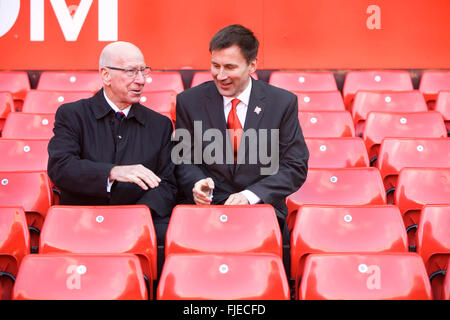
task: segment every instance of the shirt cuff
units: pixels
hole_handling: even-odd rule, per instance
[[[108,193],[111,192],[111,189],[113,182],[110,182],[109,178],[107,178],[107,191]]]
[[[256,204],[262,201],[261,200],[256,194],[255,195],[252,191],[248,190],[244,190],[240,192],[240,194],[244,195],[247,199],[250,205]]]

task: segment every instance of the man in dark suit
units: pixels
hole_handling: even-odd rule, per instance
[[[298,120],[298,106],[296,96],[287,91],[254,79],[250,76],[256,70],[257,60],[258,41],[250,30],[240,25],[231,25],[219,31],[210,42],[212,80],[185,91],[177,96],[176,115],[176,138],[181,141],[174,149],[174,153],[179,152],[181,157],[175,170],[179,186],[185,198],[183,203],[241,205],[264,203],[271,204],[275,209],[285,241],[289,241],[286,224],[287,208],[284,198],[299,189],[306,179],[309,155]],[[222,139],[222,147],[210,146]],[[263,155],[270,156],[271,162],[265,161]],[[187,136],[193,137],[193,140],[183,139]],[[255,161],[256,153],[260,157]]]
[[[92,97],[63,105],[57,110],[54,127],[54,136],[50,141],[48,147],[49,156],[48,173],[52,181],[61,191],[60,204],[69,205],[111,205],[144,204],[150,208],[157,236],[158,245],[164,245],[165,234],[177,191],[174,173],[174,164],[169,160],[172,146],[171,137],[173,129],[171,120],[139,104],[145,81],[150,71],[140,50],[132,44],[124,42],[115,42],[106,46],[101,53],[99,68],[104,87]]]

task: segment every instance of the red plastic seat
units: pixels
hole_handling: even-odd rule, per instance
[[[27,95],[21,112],[28,113],[48,113],[55,114],[57,110],[61,104],[72,102],[82,99],[88,98],[92,96],[92,91],[55,91],[35,90],[31,90]]]
[[[423,94],[426,101],[428,105],[429,109],[434,109],[437,97],[440,91],[450,91],[450,71],[434,71],[428,70],[423,72],[420,81],[419,87],[419,91]]]
[[[208,81],[212,81],[213,79],[212,74],[211,76],[211,71],[196,71],[193,76],[190,87],[193,87]],[[255,72],[250,75],[255,79],[258,80],[258,76],[256,72]]]
[[[144,88],[144,92],[159,91],[163,91],[172,90],[178,93],[183,92],[184,88],[181,75],[178,71],[152,71],[150,75],[146,80],[146,84]]]
[[[270,76],[268,82],[273,85],[291,91],[309,92],[310,91],[333,91],[338,90],[337,88],[336,81],[332,72],[288,71],[273,71]]]
[[[376,165],[377,157],[379,153],[380,144],[384,138],[400,138],[404,137],[411,138],[433,138],[446,137],[447,134],[443,120],[440,114],[434,111],[426,112],[400,113],[394,112],[369,112],[363,133],[363,138],[365,142],[371,164]]]
[[[43,71],[40,76],[37,86],[37,90],[64,91],[89,91],[93,93],[101,89],[103,85],[102,78],[98,71]]]
[[[49,208],[41,233],[40,242],[40,253],[56,253],[60,252],[79,253],[133,253],[140,257],[144,274],[150,279],[155,280],[157,275],[157,256],[156,237],[149,207],[142,205],[110,206],[57,206]]]
[[[274,255],[214,254],[172,254],[166,257],[157,291],[157,299],[162,300],[204,300],[208,299],[219,300],[289,300],[289,287],[282,260],[279,256]]]
[[[416,90],[412,91],[381,91],[377,92],[373,91],[358,91],[355,96],[352,109],[352,115],[355,126],[355,132],[357,136],[361,136],[364,128],[364,124],[368,114],[370,111],[387,112],[424,112],[428,111],[427,106],[422,94],[419,91]]]
[[[48,140],[35,140],[31,139],[27,140],[15,139],[0,139],[0,154],[5,156],[0,157],[0,171],[47,171],[48,154],[47,150]]]
[[[337,168],[360,167],[369,167],[369,161],[364,142],[360,137],[347,137],[345,138],[304,138],[310,154],[308,165],[309,168]]]
[[[450,167],[450,139],[444,138],[385,138],[381,144],[377,165],[380,171],[388,197],[388,202],[391,202],[390,196],[396,187],[398,175],[401,169],[407,167]]]
[[[450,300],[450,271],[449,273],[447,268],[447,272],[444,281],[442,295],[442,299],[445,300]],[[447,264],[450,265],[450,263]]]
[[[49,140],[54,135],[53,130],[55,118],[55,114],[35,113],[23,113],[13,112],[15,113],[10,113],[5,122],[4,129],[3,128],[2,138],[17,139],[45,139]]]
[[[397,207],[393,206],[318,206],[304,205],[299,209],[291,238],[291,274],[296,278],[296,290],[302,275],[304,260],[308,254],[319,253],[354,252],[408,252],[408,245],[406,232],[402,217]]]
[[[379,205],[386,204],[386,197],[385,192],[378,168],[369,167],[371,168],[347,168],[309,169],[307,179],[300,189],[287,197],[288,214],[287,221],[290,231],[294,227],[296,212],[303,205],[311,204],[322,205]]]
[[[423,259],[428,275],[432,278],[431,282],[435,299],[441,297],[444,284],[440,278],[434,276],[448,269],[450,254],[450,203],[447,205],[425,205],[422,209],[417,234],[417,252]]]
[[[14,283],[13,279],[17,277],[17,273],[22,260],[26,255],[30,253],[30,242],[28,228],[24,210],[20,207],[2,207],[0,209],[0,271],[6,273],[4,277],[0,277],[0,300],[10,299],[13,285]]]
[[[411,77],[408,71],[386,70],[363,70],[361,71],[349,71],[347,72],[344,80],[343,93],[344,102],[348,110],[352,110],[352,106],[355,94],[359,91],[409,91],[413,90],[413,86]]]
[[[335,91],[299,92],[292,92],[297,95],[298,101],[298,105],[299,111],[345,111],[345,108],[342,97],[339,91]]]
[[[421,257],[414,253],[367,253],[363,254],[345,253],[337,254],[313,254],[306,257],[304,272],[300,287],[300,299],[305,300],[397,300],[432,300],[432,294],[430,284]]]
[[[8,92],[0,92],[0,135],[1,137],[1,132],[3,129],[5,121],[7,117],[10,113],[15,111],[14,102],[12,98],[12,95]]]
[[[274,209],[271,205],[261,204],[262,205],[233,206],[213,205],[213,206],[179,205],[175,207],[172,213],[166,237],[166,255],[184,253],[269,253],[277,255],[282,259],[282,237]]]
[[[158,91],[144,92],[141,97],[140,102],[142,104],[150,109],[167,116],[172,120],[175,120],[176,116],[176,112],[175,108],[176,102],[176,97],[177,93],[172,90],[167,90],[165,91]]]
[[[14,101],[15,109],[20,111],[28,91],[30,90],[30,84],[27,72],[21,71],[0,71],[0,91],[5,91],[10,92]]]
[[[304,137],[308,138],[319,137],[355,137],[354,125],[350,113],[347,111],[320,111],[310,112],[305,111],[297,113]]]
[[[18,300],[147,300],[146,286],[138,258],[131,254],[102,255],[64,254],[33,254],[25,257],[22,262],[13,291],[13,299]]]
[[[439,112],[442,116],[444,120],[447,129],[447,133],[450,138],[450,91],[440,91],[438,95],[435,107],[435,111]]]
[[[416,241],[415,232],[420,219],[420,214],[424,205],[431,204],[450,204],[450,168],[402,168],[399,173],[397,187],[395,191],[395,203],[399,208],[403,216],[404,222],[409,232],[410,240],[410,245],[414,246]]]

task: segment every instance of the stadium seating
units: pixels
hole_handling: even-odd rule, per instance
[[[299,111],[345,111],[345,108],[342,97],[339,91],[335,91],[299,92],[292,92],[297,95],[298,101],[298,107]]]
[[[408,71],[386,70],[362,70],[360,71],[348,71],[344,79],[343,92],[344,103],[347,109],[351,111],[355,94],[359,91],[408,91],[413,90],[413,86],[411,77]]]
[[[73,102],[82,99],[89,98],[94,94],[90,91],[55,91],[35,90],[31,90],[27,95],[21,112],[28,113],[48,113],[55,114],[58,107],[65,103]]]
[[[442,299],[445,300],[450,300],[450,272],[447,271],[450,269],[447,269],[446,275],[444,281],[442,295]],[[450,263],[447,264],[450,265]]]
[[[176,100],[176,92],[172,90],[167,90],[165,91],[158,91],[144,92],[141,97],[140,102],[142,104],[150,109],[167,116],[174,121],[176,117],[176,112],[175,108]]]
[[[0,159],[0,171],[47,171],[48,154],[47,150],[48,140],[40,140],[30,139],[26,140],[18,139],[8,139],[0,139],[0,154],[3,155]]]
[[[446,125],[447,130],[447,134],[450,138],[450,91],[440,91],[438,95],[435,107],[435,111],[439,112],[442,116]]]
[[[425,205],[422,209],[417,234],[417,252],[423,259],[427,272],[430,277],[435,300],[442,296],[443,277],[439,278],[439,274],[443,274],[447,270],[449,266],[448,262],[450,257],[450,203],[446,205]]]
[[[337,89],[336,81],[332,72],[323,72],[303,71],[299,72],[295,71],[273,71],[270,75],[269,80],[269,84],[291,91],[303,92],[318,91],[336,91]]]
[[[37,86],[37,90],[60,91],[89,91],[93,93],[101,89],[103,83],[102,82],[101,76],[98,71],[43,71],[40,76]]]
[[[305,205],[299,208],[291,238],[291,273],[296,279],[296,289],[298,289],[303,268],[304,260],[308,254],[321,253],[352,252],[408,252],[407,236],[401,214],[397,207],[393,206],[331,206]]]
[[[277,218],[273,207],[265,204],[260,205],[234,206],[212,205],[214,206],[179,205],[175,207],[172,213],[166,237],[166,255],[184,253],[270,253],[282,257],[282,238]]]
[[[15,111],[14,102],[12,98],[12,95],[8,92],[0,92],[0,135],[1,137],[1,132],[4,126],[5,121],[7,117],[10,113]]]
[[[352,115],[355,126],[355,132],[357,136],[361,136],[364,128],[364,123],[370,111],[387,112],[424,112],[428,111],[427,106],[422,94],[419,91],[415,90],[413,91],[376,91],[358,91],[355,96],[352,109]]]
[[[304,138],[310,154],[308,165],[309,168],[337,168],[360,167],[369,167],[369,161],[364,142],[361,138],[355,137],[346,137],[342,138]]]
[[[409,238],[410,246],[416,246],[416,229],[420,219],[420,213],[424,205],[429,204],[450,204],[450,168],[402,168],[399,173],[397,187],[395,191],[395,205],[397,205],[402,213],[406,228],[409,232]]]
[[[30,89],[30,84],[27,72],[21,71],[0,71],[0,92],[7,91],[5,92],[10,92],[14,101],[15,109],[17,110],[21,110],[25,97]]]
[[[381,142],[385,138],[397,138],[406,137],[413,138],[446,137],[447,134],[443,120],[440,114],[434,111],[426,112],[405,112],[399,113],[395,112],[369,112],[365,125],[363,136],[371,163],[371,165],[377,165],[377,159]]]
[[[2,138],[17,139],[50,139],[53,135],[53,130],[55,118],[54,114],[36,113],[23,113],[15,112],[9,114],[7,118],[3,129]]]
[[[190,87],[194,87],[198,85],[208,81],[212,81],[213,79],[212,74],[211,76],[211,71],[196,71],[193,76]],[[258,76],[256,72],[255,72],[250,75],[255,79],[258,80]]]
[[[363,254],[347,253],[338,253],[334,254],[312,254],[306,258],[304,271],[300,287],[300,300],[318,300],[322,299],[333,300],[337,299],[342,300],[432,300],[432,294],[430,284],[421,257],[414,253],[367,253]]]
[[[13,291],[13,299],[20,300],[147,300],[146,286],[138,258],[131,254],[86,255],[80,254],[33,254],[25,257],[22,262]]]
[[[381,144],[377,164],[380,171],[387,194],[388,203],[393,203],[393,196],[397,182],[398,174],[402,168],[409,167],[450,167],[450,139],[444,138],[385,138]]]
[[[419,90],[423,95],[428,105],[429,109],[434,109],[437,97],[440,91],[450,91],[450,71],[425,70],[422,74],[420,79]]]
[[[184,88],[181,75],[178,71],[158,71],[156,72],[152,71],[150,75],[146,80],[146,84],[144,88],[144,92],[159,91],[163,91],[172,90],[178,93],[183,92]]]
[[[144,274],[150,279],[156,280],[157,270],[156,237],[149,207],[142,205],[112,206],[62,206],[56,205],[49,209],[41,232],[40,243],[40,253],[56,253],[60,252],[79,253],[133,253],[140,257]]]
[[[312,168],[308,170],[308,175],[306,181],[300,189],[294,193],[288,196],[286,200],[288,208],[287,224],[291,231],[294,227],[297,210],[303,205],[311,204],[324,205],[379,205],[386,204],[386,196],[380,174],[377,168],[340,168],[318,169]]]
[[[290,296],[288,282],[281,258],[275,255],[231,254],[171,254],[166,258],[157,290],[157,300],[180,300],[184,299],[191,300],[197,299],[230,300],[242,299],[247,300],[288,300]]]
[[[302,131],[305,138],[322,137],[355,137],[354,125],[350,113],[347,111],[318,111],[312,112],[304,111],[302,112],[298,112],[298,116]]]
[[[28,229],[26,220],[25,213],[21,207],[6,207],[0,206],[0,290],[0,300],[5,300],[10,299],[13,285],[20,265],[23,258],[30,253],[30,242]]]

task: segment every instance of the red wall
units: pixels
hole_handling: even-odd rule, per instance
[[[240,23],[252,29],[261,41],[258,69],[315,69],[404,68],[413,69],[450,68],[450,0],[444,0],[269,0],[107,0],[118,1],[118,39],[133,42],[141,48],[149,65],[154,69],[208,69],[210,56],[208,50],[209,40],[218,29],[229,24]],[[99,52],[108,42],[98,40],[98,13],[99,0],[93,0],[76,41],[66,41],[50,0],[0,0],[0,4],[12,1],[20,1],[20,9],[17,20],[10,30],[0,38],[0,70],[97,69]],[[30,1],[44,1],[44,41],[30,41]],[[366,12],[370,5],[377,5],[380,10],[380,29],[369,30],[366,21],[372,22],[373,14]],[[3,9],[0,13],[0,26],[6,15],[11,14]],[[67,5],[77,5],[81,0],[66,0]]]

